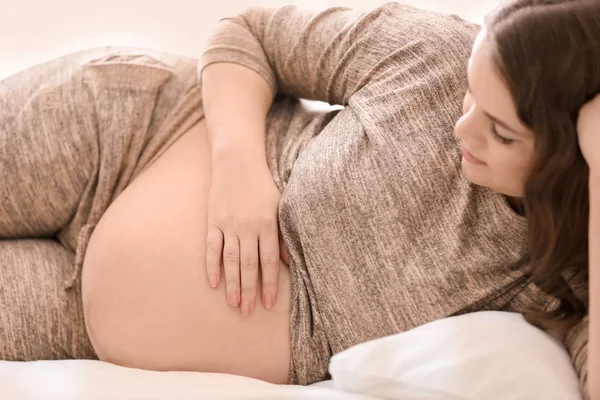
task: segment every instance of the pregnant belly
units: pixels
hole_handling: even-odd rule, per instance
[[[273,309],[266,311],[259,299],[250,317],[243,317],[238,308],[234,309],[228,305],[223,283],[217,290],[210,288],[205,271],[207,204],[211,175],[210,154],[203,120],[179,139],[158,159],[126,188],[102,217],[89,242],[83,267],[82,286],[86,323],[90,339],[100,359],[124,366],[156,370],[180,370],[237,374],[277,383],[287,383],[290,355],[289,323],[290,281],[288,267],[281,263],[279,296]]]

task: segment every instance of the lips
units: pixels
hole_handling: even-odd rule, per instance
[[[461,152],[464,158],[469,162],[473,164],[481,165],[485,165],[486,163],[480,160],[474,156],[465,148],[463,144],[461,144]]]

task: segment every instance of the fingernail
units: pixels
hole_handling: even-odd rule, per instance
[[[212,288],[216,288],[218,284],[218,282],[216,274],[212,273],[214,274],[210,274],[209,279],[210,284]]]
[[[250,300],[244,300],[243,303],[242,308],[242,312],[244,316],[247,316],[251,311],[251,305]]]
[[[265,297],[265,307],[269,310],[271,309],[273,305],[273,301],[272,296],[271,294],[267,294]]]
[[[237,307],[239,303],[239,296],[237,292],[231,292],[228,296],[228,300],[231,306],[233,307]]]

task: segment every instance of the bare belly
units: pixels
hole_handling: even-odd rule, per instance
[[[287,383],[290,356],[289,305],[291,288],[288,267],[281,263],[279,295],[274,308],[266,311],[258,293],[255,311],[248,317],[243,317],[238,308],[234,309],[228,305],[223,283],[217,290],[209,288],[205,270],[207,202],[211,176],[211,163],[205,127],[203,120],[176,142],[156,161],[127,187],[102,217],[90,240],[84,263],[82,280],[84,308],[88,335],[100,359],[124,366],[156,370],[180,370],[227,373],[252,377],[275,383]]]

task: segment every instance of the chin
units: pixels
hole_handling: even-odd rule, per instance
[[[516,189],[512,190],[504,188],[495,187],[490,180],[483,171],[478,170],[474,168],[467,162],[463,161],[462,167],[464,178],[465,176],[466,180],[475,185],[487,188],[499,194],[511,197],[519,198],[524,196],[523,190],[518,190]]]
[[[483,175],[484,175],[483,171],[470,163],[463,158],[461,163],[463,174],[468,181],[473,184],[481,186],[488,186],[485,184],[486,180]]]
[[[493,187],[488,176],[490,172],[482,170],[481,166],[475,166],[463,159],[462,166],[463,174],[468,181],[473,184],[478,186],[485,187],[495,192],[503,194],[502,192]]]

